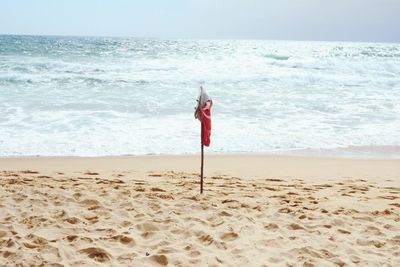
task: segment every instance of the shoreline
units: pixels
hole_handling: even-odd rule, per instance
[[[350,177],[363,177],[367,179],[392,179],[400,181],[400,159],[386,159],[321,157],[309,156],[267,154],[248,153],[244,154],[205,154],[205,176],[219,175],[223,174],[245,178],[287,177],[310,180],[321,179],[336,179]],[[147,155],[145,156],[112,156],[90,157],[65,156],[61,157],[56,156],[48,157],[30,157],[0,158],[0,170],[7,171],[14,171],[33,170],[50,174],[56,172],[73,173],[79,171],[89,171],[104,172],[121,171],[134,172],[143,178],[150,172],[179,172],[198,173],[200,166],[200,155]]]
[[[349,159],[377,159],[388,160],[393,159],[395,160],[400,159],[400,145],[371,145],[369,146],[352,146],[332,148],[310,148],[286,150],[254,151],[241,151],[225,152],[205,151],[205,155],[216,156],[223,156],[227,155],[240,156],[254,155],[263,156],[288,156],[320,158]],[[115,157],[148,157],[157,156],[161,157],[176,156],[195,156],[199,155],[200,151],[195,153],[162,153],[132,154],[124,154],[74,155],[20,155],[0,156],[0,159],[17,158],[92,158]]]

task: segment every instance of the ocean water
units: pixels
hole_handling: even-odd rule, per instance
[[[126,38],[23,36],[0,35],[0,156],[71,156],[170,154],[198,153],[200,148],[199,134],[200,126],[193,113],[199,85],[203,85],[215,103],[212,110],[213,128],[211,144],[206,153],[242,152],[325,151],[360,147],[363,153],[389,147],[398,155],[400,143],[400,44],[320,42],[229,40],[174,40]],[[350,149],[356,154],[358,149]]]

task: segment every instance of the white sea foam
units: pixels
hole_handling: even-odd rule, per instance
[[[14,36],[0,36],[0,156],[39,155],[78,155],[167,154],[196,153],[199,149],[199,123],[193,119],[193,109],[199,84],[204,83],[214,102],[212,143],[209,152],[265,152],[316,149],[333,149],[353,146],[370,147],[400,146],[400,44],[254,41],[156,40],[137,39]]]

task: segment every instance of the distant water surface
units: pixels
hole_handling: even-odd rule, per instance
[[[400,146],[400,44],[224,40],[172,40],[121,38],[18,36],[0,35],[0,156],[61,155],[95,156],[100,155],[197,153],[199,149],[199,124],[192,116],[199,84],[204,84],[214,101],[212,145],[207,152],[263,152],[342,149],[349,147],[377,148],[384,147],[396,148]],[[400,156],[400,149],[389,155]]]

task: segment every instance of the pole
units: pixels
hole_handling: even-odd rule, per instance
[[[201,128],[201,173],[200,188],[200,192],[202,195],[203,191],[203,172],[204,156],[204,148],[202,139],[203,133],[203,127],[202,127]],[[201,123],[201,127],[202,125]]]

